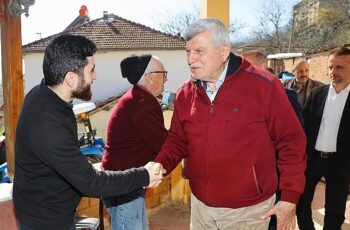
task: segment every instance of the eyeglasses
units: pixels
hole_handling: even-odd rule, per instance
[[[148,74],[153,73],[160,73],[164,74],[164,77],[167,78],[167,75],[168,71],[151,71],[153,72],[149,72]]]

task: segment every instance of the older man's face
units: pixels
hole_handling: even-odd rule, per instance
[[[187,61],[190,68],[191,74],[194,79],[211,82],[215,82],[219,77],[225,66],[226,61],[230,51],[229,47],[224,46],[216,47],[212,39],[210,32],[204,32],[199,34],[190,40],[186,43]]]
[[[295,77],[296,75],[296,80],[301,83],[305,83],[308,80],[309,76],[309,65],[306,63],[300,63],[296,68],[294,71]]]

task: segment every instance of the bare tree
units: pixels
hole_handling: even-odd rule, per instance
[[[287,37],[288,33],[287,29],[289,28],[286,24],[285,18],[288,10],[285,9],[285,0],[266,0],[261,2],[261,7],[259,7],[259,22],[257,28],[253,32],[252,38],[256,41],[259,40],[264,47],[265,45],[265,50],[269,52],[282,52],[286,50],[287,46]]]
[[[154,18],[155,23],[160,27],[163,32],[174,35],[180,35],[182,36],[190,24],[191,24],[196,21],[199,17],[200,13],[199,8],[194,5],[193,4],[192,8],[186,11],[177,12],[169,11],[162,15],[158,15],[158,17]]]
[[[168,12],[166,14],[158,16],[158,17],[153,19],[158,26],[166,33],[174,35],[178,35],[182,36],[185,32],[189,25],[190,25],[194,22],[199,19],[200,14],[199,7],[194,5],[190,10],[184,11],[176,13],[172,13]],[[230,23],[229,31],[231,40],[236,40],[235,38],[237,33],[247,25],[243,22],[235,20]]]

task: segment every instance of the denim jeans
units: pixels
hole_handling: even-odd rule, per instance
[[[102,199],[104,203],[107,208],[107,210],[111,217],[111,230],[149,230],[148,223],[147,211],[146,209],[144,196],[140,196],[126,202],[121,202],[121,197],[118,198],[119,205],[111,206],[110,198],[106,199]]]

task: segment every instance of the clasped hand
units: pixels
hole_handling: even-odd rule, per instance
[[[149,162],[144,166],[147,171],[148,171],[150,180],[149,183],[148,188],[154,187],[158,186],[161,182],[163,178],[163,174],[167,173],[166,172],[165,168],[164,170],[161,164],[153,162]]]

